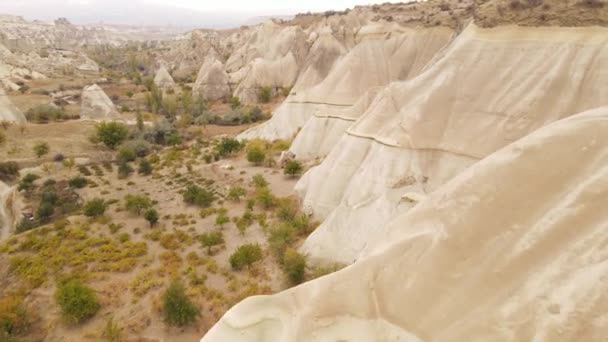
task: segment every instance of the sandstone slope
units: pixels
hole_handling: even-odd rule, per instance
[[[466,170],[407,213],[396,217],[390,224],[382,243],[369,250],[368,257],[340,271],[272,296],[250,297],[229,311],[201,341],[478,341],[599,341],[608,333],[605,314],[607,283],[601,280],[608,276],[605,245],[608,240],[606,224],[608,217],[602,205],[608,186],[608,108],[604,107],[551,124],[495,153]]]
[[[306,174],[296,187],[303,199],[304,206],[325,221],[308,239],[302,249],[313,258],[350,263],[357,259],[371,238],[383,235],[385,224],[399,213],[408,210],[414,203],[403,196],[412,192],[416,198],[434,190],[475,162],[509,143],[551,122],[577,112],[603,105],[608,94],[608,30],[604,28],[526,28],[511,26],[483,29],[471,24],[423,73],[407,81],[393,83],[378,94],[366,112],[338,138],[331,138],[338,141],[325,160]]]

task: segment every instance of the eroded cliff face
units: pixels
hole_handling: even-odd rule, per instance
[[[475,162],[511,142],[545,125],[568,115],[605,104],[608,89],[605,84],[608,57],[607,30],[603,28],[536,28],[500,27],[484,30],[472,24],[423,73],[407,81],[393,83],[379,92],[367,110],[342,133],[337,128],[330,132],[338,136],[323,139],[337,141],[323,162],[305,175],[296,187],[303,199],[303,205],[325,221],[306,241],[303,250],[314,258],[350,263],[360,257],[360,252],[372,238],[383,235],[383,226],[393,217],[412,205],[402,197],[407,193],[425,194],[433,191]],[[301,135],[296,140],[314,140]],[[335,119],[338,126],[345,120]]]
[[[608,238],[605,227],[608,218],[600,203],[608,184],[607,160],[608,110],[604,107],[551,124],[493,154],[461,173],[408,212],[396,216],[387,227],[381,243],[370,249],[365,258],[345,269],[273,296],[250,297],[235,307],[201,340],[208,341],[460,341],[467,340],[520,341],[524,340],[545,341],[600,340],[608,331],[604,318],[606,283],[601,281],[608,271],[604,246]]]

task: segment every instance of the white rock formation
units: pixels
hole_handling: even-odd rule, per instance
[[[161,66],[157,72],[154,79],[154,84],[160,88],[163,89],[168,89],[173,88],[177,85],[173,79],[165,67],[166,66]]]
[[[217,100],[231,97],[232,93],[229,84],[229,77],[225,70],[224,65],[217,59],[213,56],[209,56],[204,62],[199,71],[197,78],[193,87],[193,93],[203,97],[207,100]]]
[[[444,28],[422,29],[407,29],[395,25],[379,24],[366,25],[358,32],[356,39],[359,43],[344,57],[339,60],[324,79],[316,85],[307,89],[297,88],[275,112],[272,119],[241,134],[238,138],[247,139],[259,137],[271,140],[291,138],[308,120],[313,114],[324,116],[340,116],[340,112],[355,104],[367,91],[375,87],[386,85],[390,82],[409,78],[421,72],[427,62],[431,60],[436,53],[448,43],[452,35],[451,30]],[[296,151],[297,155],[305,151]]]
[[[19,123],[26,122],[26,119],[22,112],[12,103],[9,97],[4,90],[0,87],[0,122],[3,121]]]
[[[378,95],[367,111],[344,133],[322,163],[305,174],[296,187],[303,199],[304,206],[319,218],[325,220],[305,242],[303,249],[313,259],[350,263],[358,259],[372,236],[385,236],[383,228],[389,220],[410,207],[400,200],[405,192],[429,193],[480,159],[546,124],[577,112],[603,105],[608,95],[608,29],[596,27],[580,28],[539,28],[503,27],[480,29],[471,24],[441,56],[421,74],[407,81],[393,83]]]
[[[109,120],[120,119],[120,115],[112,101],[103,90],[96,84],[85,87],[83,90],[81,98],[81,118],[85,119],[102,120]]]
[[[606,303],[608,264],[606,247],[608,214],[602,204],[608,184],[608,110],[606,107],[554,123],[495,153],[466,170],[411,210],[393,220],[382,235],[382,242],[370,244],[365,258],[345,269],[275,295],[250,297],[234,307],[207,333],[201,342],[240,341],[419,341],[600,341],[608,334],[608,325],[605,321]],[[560,112],[544,116],[562,116]]]

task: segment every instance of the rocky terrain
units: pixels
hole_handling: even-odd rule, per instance
[[[0,121],[5,121],[0,157],[22,169],[0,185],[2,236],[0,270],[10,284],[0,297],[18,294],[25,306],[57,307],[50,297],[65,273],[74,273],[99,293],[102,310],[78,329],[66,329],[55,309],[41,318],[50,328],[33,325],[38,338],[49,340],[62,335],[93,340],[107,335],[114,318],[126,320],[116,328],[124,338],[219,341],[460,341],[464,340],[535,341],[601,340],[608,328],[603,317],[604,240],[602,211],[608,83],[608,3],[601,1],[461,0],[359,6],[343,12],[309,13],[229,30],[193,30],[169,40],[134,42],[113,31],[83,29],[61,19],[51,26],[3,16],[0,33],[0,80]],[[67,210],[49,222],[39,221],[45,187],[73,180],[70,157],[87,180],[85,189],[74,191],[82,203],[101,197],[113,212],[88,219],[81,208]],[[183,279],[187,296],[202,312],[179,329],[170,325],[162,291],[175,279]],[[129,211],[126,195],[145,194],[154,209],[166,214],[144,231],[141,215]],[[28,272],[55,247],[74,257],[84,247],[94,250],[87,261],[61,262],[57,260],[41,274]],[[239,246],[248,243],[259,245],[263,257],[243,270],[232,263]],[[185,196],[194,184],[214,194],[217,201],[195,209]],[[94,255],[115,247],[116,239],[130,250],[145,243],[146,251],[109,260]],[[216,254],[197,245],[219,230],[224,237]],[[151,174],[130,174],[128,165],[151,163]],[[118,297],[108,281],[118,279],[130,290]],[[118,126],[109,140],[100,133],[105,124]],[[37,228],[27,226],[19,215],[31,214]],[[69,237],[63,245],[55,240],[62,233]],[[85,233],[84,245],[71,240]],[[31,171],[41,179],[26,182]],[[63,156],[50,158],[48,149]]]

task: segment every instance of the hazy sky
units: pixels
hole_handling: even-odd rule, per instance
[[[264,15],[292,14],[309,11],[341,10],[358,5],[386,2],[385,0],[235,0],[60,0],[0,0],[0,13],[21,15],[29,19],[51,20],[58,17],[66,17],[73,22],[78,24],[99,22],[129,24],[147,24],[210,27],[224,27],[238,24],[250,17]]]

